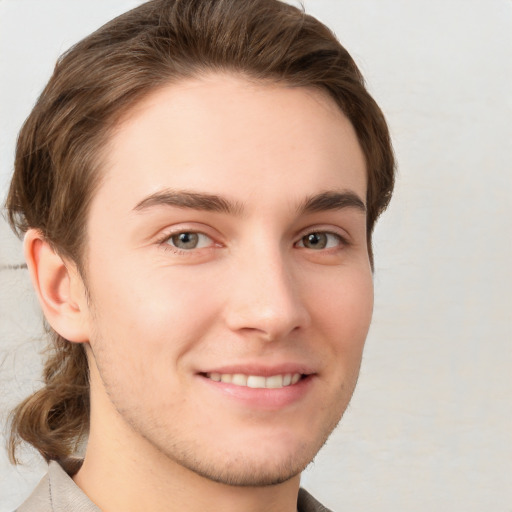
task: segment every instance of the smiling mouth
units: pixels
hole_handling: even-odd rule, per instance
[[[254,388],[278,389],[293,385],[300,381],[304,376],[299,373],[280,374],[264,377],[266,376],[238,374],[224,374],[213,372],[203,374],[205,377],[213,381],[231,384],[236,386]]]

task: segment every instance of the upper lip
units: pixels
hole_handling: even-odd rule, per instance
[[[276,375],[293,374],[299,373],[297,374],[307,375],[316,373],[310,365],[293,363],[283,363],[285,364],[273,365],[251,364],[236,364],[208,367],[210,368],[197,372],[201,374],[213,373],[226,374],[239,374],[261,376],[267,377]]]

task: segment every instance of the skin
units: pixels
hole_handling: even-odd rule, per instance
[[[204,510],[214,503],[217,510],[295,510],[300,473],[319,450],[345,411],[355,386],[373,306],[373,286],[366,239],[365,213],[353,200],[366,198],[365,160],[351,124],[330,98],[320,91],[257,83],[232,75],[211,75],[165,87],[151,94],[125,116],[106,149],[103,181],[92,201],[88,220],[85,283],[71,262],[61,262],[35,231],[27,234],[26,253],[47,317],[54,328],[69,340],[86,343],[91,375],[91,431],[84,463],[74,480],[102,510]],[[308,375],[296,390],[249,391],[213,382],[204,375],[218,369],[273,374],[292,369]],[[223,198],[218,212],[205,209],[204,201],[189,203],[203,193]],[[185,237],[189,246],[179,248],[179,233],[198,233],[198,246]],[[329,206],[304,207],[313,196],[330,197]],[[352,200],[332,203],[338,195]]]

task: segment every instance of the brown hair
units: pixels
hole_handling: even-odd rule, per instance
[[[280,82],[295,87],[314,87],[327,92],[351,121],[366,159],[368,177],[367,204],[367,228],[370,260],[373,264],[371,236],[375,222],[390,200],[394,181],[394,158],[387,126],[383,114],[365,88],[364,81],[354,61],[327,27],[295,7],[276,0],[152,0],[116,18],[77,44],[61,57],[50,80],[20,132],[15,159],[15,170],[7,201],[10,225],[20,234],[31,228],[39,229],[43,235],[62,256],[72,258],[82,270],[88,205],[99,182],[102,152],[108,142],[110,133],[123,114],[146,95],[163,85],[213,71],[239,72],[252,80]],[[82,345],[69,342],[50,330],[52,341],[44,372],[44,387],[19,405],[11,415],[10,457],[14,463],[17,445],[23,440],[31,444],[48,460],[64,460],[73,455],[88,429],[89,416],[87,359]]]

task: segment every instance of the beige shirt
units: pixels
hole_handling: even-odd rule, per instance
[[[89,499],[61,467],[57,462],[52,461],[49,465],[49,471],[41,481],[28,499],[14,512],[101,512],[101,510],[95,505]],[[308,493],[304,489],[300,489],[298,499],[298,512],[332,512],[323,506]]]

